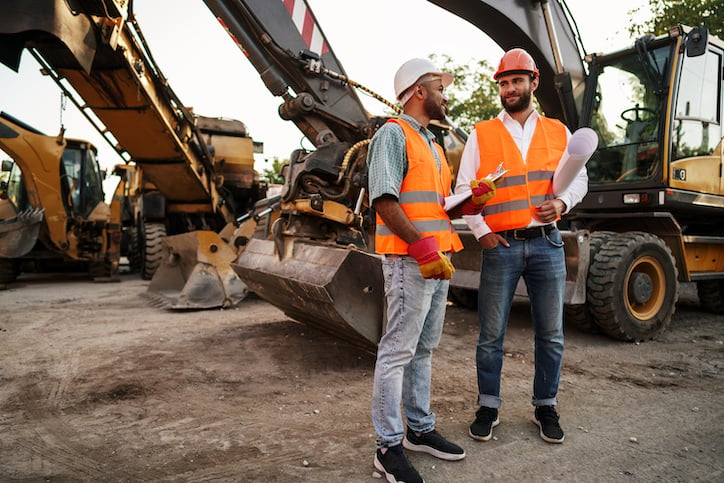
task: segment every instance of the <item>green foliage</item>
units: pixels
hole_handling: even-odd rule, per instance
[[[724,40],[724,1],[720,0],[649,0],[649,7],[655,18],[641,24],[633,24],[629,26],[629,33],[636,37],[649,33],[659,35],[667,32],[670,27],[681,24],[693,27],[706,27],[712,34]]]
[[[454,75],[454,80],[452,85],[446,89],[445,93],[448,99],[448,117],[466,132],[471,132],[474,124],[480,121],[494,118],[501,111],[497,85],[493,79],[494,69],[488,62],[484,60],[462,65],[456,65],[450,57],[446,55],[439,56],[431,55],[429,59],[443,70]]]
[[[264,168],[261,177],[265,180],[270,184],[284,184],[284,179],[281,172],[283,167],[289,160],[280,160],[276,157],[271,160],[272,161],[271,168],[267,167]],[[265,165],[268,165],[269,159],[265,160]]]

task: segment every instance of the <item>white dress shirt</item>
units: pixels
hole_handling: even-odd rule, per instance
[[[476,133],[474,131],[468,138],[461,159],[458,172],[455,190],[456,195],[470,191],[470,181],[478,178],[477,174],[480,164],[480,156]],[[521,153],[524,162],[540,115],[534,110],[528,117],[523,127],[504,110],[498,116],[510,134]],[[588,190],[588,179],[585,165],[569,187],[557,197],[565,203],[567,213],[582,200]],[[467,215],[463,218],[477,239],[493,231],[481,215]],[[528,227],[544,225],[539,220],[533,218]],[[572,134],[566,128],[568,139]]]

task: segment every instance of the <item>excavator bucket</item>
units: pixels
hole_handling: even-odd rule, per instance
[[[231,263],[236,257],[236,253],[217,233],[210,231],[196,231],[162,238],[162,243],[166,255],[150,282],[146,295],[166,307],[178,310],[196,310],[232,307],[244,299],[248,293],[248,288],[239,278],[231,267]]]
[[[40,226],[43,220],[44,213],[44,209],[30,209],[19,213],[14,217],[4,220],[0,220],[0,257],[5,258],[18,258],[23,256],[30,252],[34,246],[38,238]]]
[[[381,261],[379,257],[357,249],[307,243],[302,239],[286,241],[283,247],[284,255],[280,260],[275,241],[252,238],[232,266],[235,271],[247,286],[260,297],[281,309],[291,318],[332,334],[373,353],[382,333],[384,317],[384,299]]]

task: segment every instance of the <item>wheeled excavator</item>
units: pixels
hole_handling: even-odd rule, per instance
[[[620,340],[639,341],[654,338],[669,325],[677,303],[680,282],[695,282],[701,305],[712,312],[724,313],[724,190],[722,141],[724,108],[724,42],[701,27],[672,26],[665,35],[639,37],[631,47],[607,54],[586,54],[563,1],[502,2],[488,1],[430,0],[479,27],[505,49],[522,46],[538,60],[542,81],[536,95],[546,115],[563,120],[571,130],[587,125],[598,133],[599,147],[588,162],[589,193],[562,222],[567,263],[566,319],[585,328],[599,330]],[[475,307],[481,257],[476,241],[463,226],[460,230],[467,248],[452,258],[458,270],[451,284],[451,297]]]
[[[477,26],[505,49],[522,46],[538,60],[542,80],[536,97],[546,115],[561,119],[572,130],[585,125],[597,130],[601,144],[589,163],[590,194],[564,221],[568,275],[566,295],[570,318],[591,324],[622,340],[642,340],[657,336],[669,323],[676,304],[679,282],[696,280],[703,305],[722,311],[722,212],[722,42],[702,28],[675,27],[665,36],[640,38],[633,47],[607,55],[584,53],[563,1],[506,2],[475,0],[429,0]],[[253,215],[256,230],[230,236],[230,243],[239,253],[232,267],[250,289],[294,318],[374,349],[382,332],[384,303],[380,262],[371,245],[374,217],[366,197],[365,145],[386,117],[369,115],[353,90],[362,86],[348,78],[304,0],[204,0],[258,72],[269,91],[281,98],[280,117],[294,122],[315,148],[292,152],[281,197]],[[451,285],[451,297],[474,302],[480,271],[480,248],[463,223],[458,223],[466,248],[453,259],[457,269]],[[458,131],[443,125],[438,134],[452,161],[461,145]]]
[[[133,192],[124,193],[132,199],[129,243],[136,251],[130,258],[137,260],[144,279],[152,279],[162,259],[173,255],[175,242],[182,247],[186,256],[193,255],[194,262],[172,272],[171,278],[156,277],[149,288],[174,308],[206,308],[235,305],[248,291],[229,266],[225,241],[218,242],[214,235],[252,209],[255,202],[265,196],[264,186],[253,166],[255,152],[260,152],[262,144],[252,140],[242,122],[233,119],[205,117],[196,114],[179,100],[155,62],[127,1],[61,0],[4,1],[0,6],[0,61],[17,72],[23,50],[30,52],[42,68],[109,142],[124,160],[131,162],[137,172],[132,179],[141,180]]]
[[[680,282],[696,282],[702,305],[721,314],[724,283],[724,211],[721,120],[724,113],[722,74],[724,44],[704,28],[672,27],[666,35],[641,37],[632,47],[606,55],[585,53],[564,1],[507,2],[476,0],[429,0],[481,29],[504,49],[521,46],[537,58],[542,79],[536,96],[546,116],[559,118],[572,130],[586,126],[597,131],[600,142],[588,165],[590,186],[588,195],[563,222],[567,267],[566,299],[568,319],[583,325],[589,324],[620,340],[652,339],[667,327],[674,312]],[[293,152],[280,204],[280,216],[271,229],[271,238],[251,238],[232,266],[250,288],[294,318],[352,338],[353,334],[375,345],[383,327],[383,294],[378,260],[371,252],[371,212],[365,197],[364,145],[381,121],[362,110],[350,83],[305,1],[204,0],[259,73],[271,93],[282,98],[279,115],[295,123],[314,144],[315,150]],[[480,267],[480,246],[462,222],[457,225],[467,248],[452,258],[457,270],[451,284],[451,297],[475,304]],[[455,129],[442,130],[449,140]]]

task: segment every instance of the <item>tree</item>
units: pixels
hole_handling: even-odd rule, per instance
[[[649,6],[654,15],[652,19],[642,24],[633,24],[629,26],[629,33],[637,37],[649,33],[653,33],[657,35],[667,32],[669,28],[678,24],[682,24],[692,27],[706,27],[712,34],[724,40],[724,2],[720,0],[649,0]],[[632,13],[638,10],[634,9]]]
[[[278,157],[272,158],[272,164],[271,168],[265,167],[262,174],[262,178],[266,180],[270,184],[284,184],[284,178],[281,172],[283,166],[289,161],[287,160],[280,161]],[[265,159],[265,165],[270,161]]]
[[[449,56],[445,55],[440,56],[432,55],[430,57],[433,63],[440,66],[443,70],[454,75],[454,80],[452,85],[446,89],[446,95],[448,99],[448,116],[461,128],[467,132],[471,132],[473,127],[476,122],[493,118],[498,114],[501,108],[499,100],[497,84],[493,79],[494,69],[488,62],[484,60],[462,65],[456,65]]]

